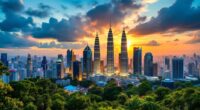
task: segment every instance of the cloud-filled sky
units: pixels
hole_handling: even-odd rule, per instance
[[[128,37],[129,57],[132,57],[132,48],[135,46],[139,46],[143,47],[144,52],[151,51],[155,55],[175,55],[200,53],[200,0],[0,0],[0,52],[7,52],[15,55],[18,54],[22,55],[25,54],[30,53],[42,55],[50,55],[54,56],[60,53],[66,53],[66,49],[70,48],[75,49],[77,54],[81,54],[84,47],[88,44],[93,48],[95,35],[98,33],[100,38],[102,57],[105,57],[106,40],[109,27],[111,25],[113,30],[115,46],[115,57],[118,58],[117,56],[119,52],[121,35],[122,29],[125,28]]]

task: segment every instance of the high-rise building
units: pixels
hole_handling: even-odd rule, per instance
[[[142,72],[142,48],[136,47],[134,47],[133,56],[133,73],[136,74],[141,74]]]
[[[172,69],[173,79],[183,79],[184,77],[183,73],[184,71],[184,60],[185,59],[181,58],[174,57],[172,60]]]
[[[197,76],[196,73],[197,68],[196,67],[194,62],[190,62],[188,65],[188,74],[190,75]]]
[[[128,60],[127,45],[127,40],[125,30],[123,29],[121,41],[121,46],[120,61],[120,73],[125,74],[129,73],[128,72]]]
[[[89,46],[87,45],[84,50],[83,53],[83,76],[84,78],[88,78],[88,76],[92,74],[92,52]]]
[[[19,81],[19,74],[16,69],[12,69],[8,71],[10,72],[10,81]]]
[[[96,74],[101,73],[100,70],[100,47],[98,34],[97,34],[95,39],[94,50],[94,72],[95,74],[98,73]]]
[[[46,56],[44,56],[41,63],[41,66],[43,70],[43,73],[44,77],[47,77],[47,72],[48,66],[47,62],[48,64]]]
[[[144,75],[149,76],[153,76],[153,57],[152,53],[149,52],[145,54],[144,59]]]
[[[62,55],[61,54],[59,55],[58,56],[56,63],[56,65],[57,69],[56,67],[57,71],[57,78],[61,78],[60,79],[64,78],[64,69],[65,71],[64,64],[64,60]]]
[[[1,53],[1,61],[5,66],[9,66],[8,65],[7,53]]]
[[[164,62],[166,67],[167,67],[168,71],[170,68],[170,58],[169,57],[165,57],[165,58]]]
[[[67,59],[66,57],[67,61],[67,67],[70,68],[71,68],[72,64],[73,51],[73,50],[68,49],[67,52],[67,57],[66,55]]]
[[[158,63],[153,63],[153,76],[158,76]]]
[[[107,44],[107,75],[110,75],[114,74],[114,46],[113,39],[113,35],[111,27],[110,28],[108,33]]]
[[[30,54],[28,54],[27,61],[26,70],[27,68],[27,76],[28,78],[33,77],[33,70],[32,59]]]
[[[73,79],[76,79],[80,81],[82,80],[82,73],[81,66],[81,62],[77,61],[74,61],[73,64]]]

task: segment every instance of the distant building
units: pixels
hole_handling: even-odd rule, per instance
[[[47,74],[48,64],[46,56],[44,56],[41,63],[41,66],[43,70],[43,73],[44,77],[47,77]]]
[[[82,80],[82,73],[81,66],[81,62],[77,61],[74,61],[73,64],[73,79],[76,79],[80,81]]]
[[[134,47],[133,56],[133,73],[136,74],[141,74],[142,72],[142,48],[136,47]]]
[[[1,61],[4,65],[8,67],[8,64],[7,53],[1,53]]]
[[[10,74],[10,81],[19,81],[19,74],[16,69],[11,69],[13,70],[9,70]]]
[[[121,52],[119,57],[120,59],[119,58],[120,62],[120,73],[125,74],[129,73],[128,72],[128,60],[127,45],[127,40],[125,30],[123,29],[121,41]]]
[[[87,77],[92,74],[92,52],[89,46],[87,45],[84,50],[83,53],[83,73],[84,77],[85,77],[89,78]]]
[[[184,60],[185,59],[181,58],[174,57],[172,60],[172,69],[173,79],[183,79],[184,78],[183,74],[184,68]]]
[[[195,72],[196,68],[195,63],[192,62],[188,64],[188,74],[194,76],[195,76],[196,72],[195,74],[196,70]]]
[[[94,73],[96,74],[97,73],[101,73],[100,70],[100,59],[101,61],[100,56],[100,47],[98,34],[97,34],[95,39],[94,48]]]
[[[66,57],[67,61],[67,65],[68,71],[71,75],[72,72],[72,69],[73,63],[76,59],[76,55],[74,54],[73,50],[68,49],[67,52],[67,56]]]
[[[27,77],[29,78],[33,77],[33,70],[32,59],[30,54],[28,54],[27,61],[26,70],[27,68]]]
[[[64,69],[65,71],[64,64],[64,60],[62,55],[61,54],[59,55],[58,56],[56,63],[56,65],[57,69],[56,67],[57,71],[57,78],[61,78],[60,79],[64,78]]]
[[[165,57],[165,58],[164,62],[167,69],[169,70],[170,68],[170,58],[169,57]]]
[[[154,76],[153,73],[153,57],[152,53],[148,52],[150,53],[146,53],[144,57],[144,75],[149,76]]]
[[[158,63],[153,63],[153,76],[158,76]]]

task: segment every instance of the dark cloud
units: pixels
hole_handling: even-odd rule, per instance
[[[176,2],[171,6],[167,8],[163,8],[158,12],[158,16],[145,23],[137,25],[134,29],[132,29],[129,33],[139,34],[143,35],[156,33],[173,32],[183,32],[192,30],[196,30],[200,29],[200,7],[195,7],[197,8],[192,7],[192,4],[194,0],[176,0]]]
[[[34,25],[33,21],[31,17],[26,18],[22,16],[19,14],[24,8],[24,6],[22,0],[3,0],[1,1],[0,2],[0,7],[5,15],[5,19],[1,22],[0,23],[0,29],[3,31],[13,32],[14,30],[14,32],[19,31],[27,31]]]
[[[23,2],[22,0],[1,0],[0,3],[0,7],[1,7],[3,12],[8,12],[6,13],[11,12],[17,12],[22,11],[24,7]]]
[[[24,32],[29,31],[32,26],[34,26],[33,19],[30,17],[26,18],[14,13],[6,13],[6,19],[1,22],[0,25],[0,29],[3,31],[13,32],[22,31]]]
[[[146,44],[143,45],[150,46],[160,46],[160,42],[159,44],[156,40],[151,40],[153,41],[150,41]]]
[[[51,12],[51,11],[53,8],[51,6],[43,4],[44,3],[40,3],[38,6],[38,9],[36,9],[28,8],[25,12],[27,15],[36,17],[41,18],[45,18],[50,16]]]
[[[44,18],[49,17],[50,13],[49,10],[45,10],[35,9],[29,8],[25,13],[30,16],[39,17],[40,18]]]
[[[109,24],[110,18],[111,18],[113,26],[114,25],[118,23],[122,23],[124,18],[125,18],[125,16],[130,14],[135,10],[141,8],[141,5],[136,3],[136,0],[113,0],[109,3],[98,5],[94,8],[90,10],[87,12],[87,16],[92,22],[96,22],[97,23],[96,26],[101,26],[107,24]]]
[[[80,40],[86,33],[82,30],[83,24],[81,17],[76,16],[72,16],[74,17],[70,17],[67,21],[66,19],[61,19],[63,20],[59,21],[58,20],[54,18],[50,18],[48,23],[42,23],[42,27],[41,28],[37,28],[34,32],[33,30],[33,37],[40,38],[54,38],[58,40],[59,41],[63,42],[68,41],[68,42],[73,41],[77,41],[78,39]]]
[[[138,16],[137,21],[136,19],[135,23],[143,22],[148,18],[145,16]]]
[[[29,40],[23,37],[17,36],[16,34],[12,34],[8,32],[0,32],[0,48],[16,48],[25,47],[29,47],[38,45],[37,43]]]

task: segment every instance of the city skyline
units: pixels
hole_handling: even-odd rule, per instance
[[[0,2],[1,7],[0,16],[0,52],[9,53],[9,55],[21,55],[25,56],[29,53],[33,55],[48,56],[54,57],[58,54],[62,54],[65,55],[67,49],[73,49],[78,58],[87,43],[93,52],[94,43],[89,41],[94,41],[97,33],[101,40],[100,45],[103,53],[106,53],[107,40],[107,33],[111,20],[114,44],[114,57],[116,62],[118,59],[118,53],[120,53],[121,39],[121,33],[125,27],[126,31],[128,48],[128,58],[132,57],[133,47],[142,47],[144,53],[151,52],[155,56],[182,55],[182,54],[191,55],[194,53],[200,53],[199,32],[199,28],[194,25],[199,23],[198,16],[195,17],[188,13],[184,13],[181,15],[185,15],[185,18],[177,16],[178,22],[171,18],[173,15],[172,10],[177,10],[184,6],[186,7],[185,10],[191,10],[191,14],[199,13],[199,0],[172,0],[168,1],[156,0],[143,0],[139,1],[135,0],[112,0],[91,1],[91,0],[80,2],[80,3],[76,0],[68,1],[60,0],[56,2],[51,0],[48,3],[43,0],[39,1],[30,2],[30,0],[22,1],[24,0],[18,0],[10,1],[4,0]],[[166,20],[162,17],[168,17],[171,22],[165,25]],[[187,28],[185,20],[191,21],[190,26]],[[160,25],[150,25],[156,21],[160,22]],[[100,58],[106,60],[106,55],[102,54]],[[100,11],[104,6],[107,13]],[[110,10],[109,5],[112,5],[114,10],[108,11]],[[15,22],[9,18],[16,18]],[[50,28],[55,30],[51,32]],[[73,9],[73,13],[69,10]]]

